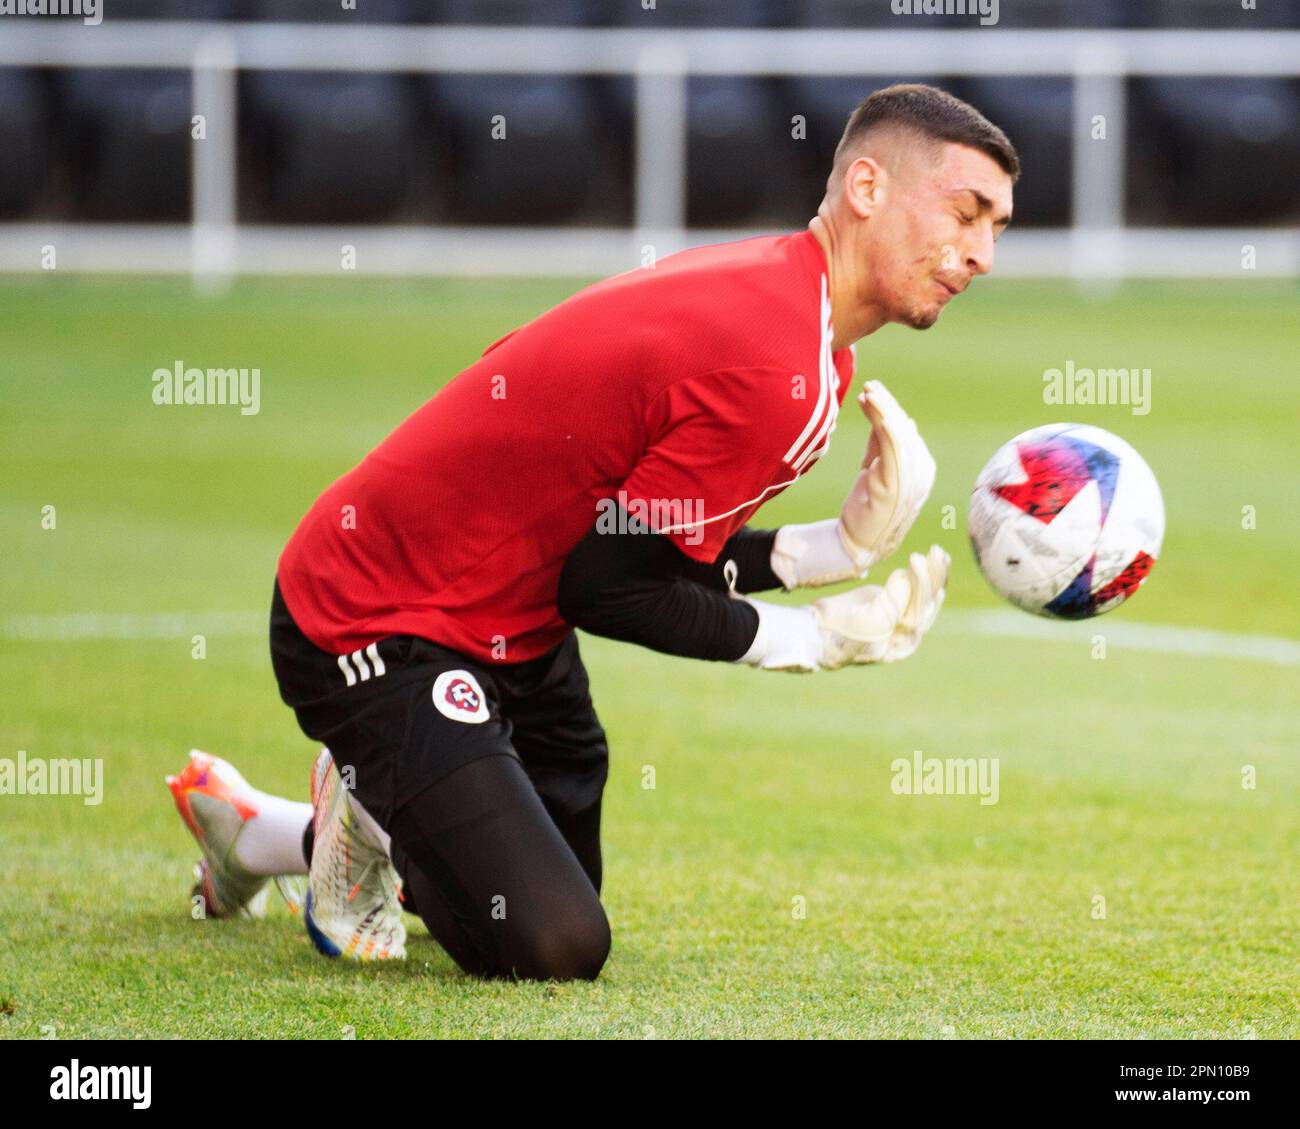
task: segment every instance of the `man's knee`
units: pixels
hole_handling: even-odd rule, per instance
[[[501,969],[503,974],[531,980],[594,980],[602,969],[611,948],[611,933],[607,917],[598,902],[557,920],[533,924],[514,938],[505,959],[510,967]]]

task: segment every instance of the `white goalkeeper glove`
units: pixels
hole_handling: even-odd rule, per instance
[[[862,467],[837,519],[783,527],[777,531],[772,554],[772,568],[785,588],[820,586],[866,576],[871,566],[893,553],[913,524],[932,488],[937,468],[916,425],[882,383],[869,381],[858,400],[872,427]]]
[[[936,465],[915,423],[881,382],[869,381],[858,401],[873,427],[861,469],[841,511],[839,530],[844,547],[861,573],[895,551],[914,522],[929,495],[935,479]]]
[[[853,664],[896,662],[912,654],[935,621],[944,599],[950,559],[945,550],[933,545],[928,555],[912,554],[907,568],[895,570],[883,586],[867,585],[796,608],[747,600],[759,613],[759,628],[752,646],[739,661],[761,669],[805,672],[836,669]]]

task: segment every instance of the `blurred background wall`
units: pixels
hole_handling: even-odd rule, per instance
[[[898,15],[887,0],[655,0],[648,10],[641,0],[356,0],[355,11],[334,0],[104,0],[104,22],[96,28],[38,17],[0,19],[0,269],[35,269],[29,246],[46,228],[103,242],[117,225],[156,225],[157,253],[144,251],[150,230],[126,226],[136,243],[112,242],[125,269],[163,268],[184,250],[175,226],[197,218],[255,229],[319,225],[455,231],[527,225],[552,239],[538,243],[539,269],[605,265],[548,251],[578,245],[554,237],[648,226],[744,232],[802,227],[822,194],[830,154],[849,111],[871,90],[898,80],[934,82],[971,101],[1006,130],[1021,152],[1025,171],[1017,191],[1016,230],[1060,231],[1072,226],[1205,229],[1268,228],[1279,233],[1282,259],[1271,273],[1294,270],[1293,226],[1300,215],[1300,83],[1295,74],[1123,74],[1104,93],[1118,156],[1111,201],[1080,214],[1093,177],[1076,166],[1079,86],[1072,73],[970,74],[961,65],[1020,31],[1146,36],[1129,52],[1146,64],[1181,30],[1205,32],[1193,54],[1203,56],[1243,33],[1295,36],[1300,0],[1262,0],[1251,10],[1236,0],[1001,0],[996,26],[981,27],[975,15]],[[558,40],[529,38],[607,28],[669,43],[681,31],[788,29],[830,45],[853,33],[963,38],[971,47],[934,55],[946,67],[885,70],[877,63],[812,74],[688,74],[677,87],[645,86],[640,108],[633,74],[612,72],[599,44],[590,47],[591,73],[484,73],[403,69],[398,39],[377,47],[361,38],[372,27],[401,33],[419,27],[478,27],[508,36],[541,64]],[[192,124],[205,88],[190,66],[157,65],[150,43],[186,61],[196,20],[241,32],[231,51],[231,114],[206,124],[231,136],[207,138],[208,155],[198,159]],[[681,108],[681,168],[639,169],[638,135],[667,118],[670,135]],[[284,37],[287,25],[330,27],[337,44],[358,38],[349,70],[317,69],[310,41]],[[295,269],[293,248],[280,241],[279,252],[225,251],[225,268]],[[274,51],[292,54],[296,41],[310,69],[276,69]],[[248,43],[271,55],[247,68]],[[719,38],[713,57],[726,59],[729,41]],[[492,134],[497,114],[505,122],[506,138]],[[484,271],[509,266],[485,254]],[[119,65],[137,55],[150,65]]]

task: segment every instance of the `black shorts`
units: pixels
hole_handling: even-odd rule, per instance
[[[519,760],[553,816],[583,812],[599,803],[609,768],[606,738],[592,704],[587,676],[574,634],[544,656],[519,664],[488,664],[417,636],[390,636],[350,655],[334,656],[313,645],[293,621],[276,583],[273,597],[270,631],[272,662],[282,698],[293,710],[305,735],[329,748],[341,773],[352,770],[352,792],[385,829],[397,810],[452,771],[478,758],[506,754]]]

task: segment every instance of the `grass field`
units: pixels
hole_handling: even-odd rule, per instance
[[[605,817],[606,887],[615,950],[594,985],[483,984],[464,977],[412,920],[411,960],[400,967],[361,968],[322,960],[282,905],[264,922],[192,922],[187,909],[193,848],[161,781],[194,745],[231,758],[259,787],[305,799],[311,748],[277,697],[262,629],[278,550],[313,497],[494,338],[571,292],[571,282],[254,281],[215,301],[191,297],[186,280],[41,279],[0,281],[3,493],[0,756],[104,758],[104,800],[0,795],[0,1034],[10,1037],[522,1036],[1295,1037],[1300,1031],[1300,711],[1294,650],[1181,653],[1134,623],[1300,640],[1300,602],[1295,599],[1299,315],[1295,288],[1278,284],[1143,284],[1085,297],[1066,284],[981,282],[924,335],[893,327],[858,345],[859,375],[881,377],[917,418],[940,465],[937,486],[909,544],[940,541],[956,560],[947,608],[921,652],[898,667],[799,677],[681,661],[587,637],[582,644],[613,754]],[[1170,532],[1152,580],[1127,607],[1078,631],[1019,636],[1036,621],[999,605],[975,571],[964,535],[965,495],[983,459],[1018,430],[1062,417],[1115,429],[1146,455],[1164,488]],[[180,359],[188,365],[261,368],[261,411],[153,405],[151,373]],[[1072,359],[1079,366],[1151,367],[1153,408],[1045,406],[1041,374]],[[916,750],[935,757],[999,757],[1001,798],[893,795],[889,763]],[[865,422],[847,410],[831,453],[805,482],[766,508],[767,525],[833,514],[865,442]],[[206,659],[191,658],[192,635],[206,635]],[[1094,658],[1093,634],[1107,635],[1106,658]],[[42,529],[43,506],[55,506],[56,529]]]

